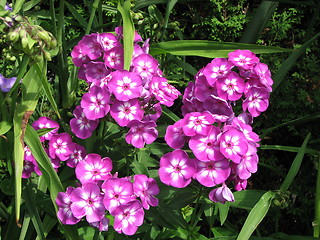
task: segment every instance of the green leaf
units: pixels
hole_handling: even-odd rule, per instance
[[[267,191],[261,198],[258,202],[253,208],[250,212],[239,234],[237,238],[237,240],[248,240],[252,234],[253,232],[266,215],[270,207],[272,200],[275,196],[275,193],[271,191]]]
[[[135,160],[134,160],[131,165],[134,168],[132,169],[135,174],[144,174],[148,176],[149,176],[149,173],[147,167],[143,164]]]
[[[19,12],[23,5],[25,1],[26,0],[16,0],[14,3],[13,8],[13,12],[12,10],[13,14],[17,14]]]
[[[122,5],[119,0],[118,9],[122,16],[123,22],[123,32],[124,52],[124,68],[125,70],[129,70],[131,64],[133,49],[134,48],[133,44],[135,31],[133,21],[131,17],[130,11],[131,7],[131,2],[130,0],[126,0]]]
[[[287,191],[290,186],[292,183],[299,170],[305,153],[307,144],[311,135],[310,132],[305,139],[301,147],[292,164],[286,177],[279,190],[282,191]]]
[[[150,6],[151,5],[162,4],[166,4],[167,2],[167,0],[136,0],[135,3],[135,7],[134,5],[133,11],[135,12],[140,9],[144,7]]]
[[[225,224],[224,223],[227,218],[230,206],[230,202],[227,201],[225,204],[219,203],[217,203],[217,205],[219,209],[219,213],[221,225]]]
[[[264,150],[275,150],[291,152],[299,152],[300,148],[300,147],[287,146],[275,145],[261,145],[259,148],[259,149]],[[306,154],[310,154],[316,156],[320,155],[320,152],[318,150],[310,148],[306,148],[305,151]]]
[[[319,240],[319,238],[308,236],[290,235],[280,232],[276,233],[275,233],[270,236],[273,237],[277,239],[278,240]]]
[[[165,116],[167,117],[174,122],[179,121],[180,119],[177,115],[164,106],[162,107],[162,111],[164,115]]]
[[[235,201],[230,203],[230,207],[234,207],[244,209],[251,210],[259,200],[266,192],[261,190],[244,190],[242,191],[238,191],[233,193],[235,198]]]
[[[86,29],[88,24],[85,19],[81,16],[73,6],[66,1],[65,2],[65,3],[67,7],[71,13],[74,17],[84,29]]]
[[[197,56],[210,58],[227,57],[229,52],[239,49],[245,49],[253,51],[257,54],[262,53],[268,53],[287,52],[292,50],[282,48],[257,45],[252,44],[234,43],[219,42],[200,40],[177,40],[175,41],[171,41],[152,44],[150,48],[150,54],[155,55],[169,53],[174,55],[191,56]]]
[[[39,3],[41,0],[32,0],[24,4],[23,5],[23,11],[27,11],[29,10]]]
[[[0,135],[4,135],[5,134],[12,128],[12,124],[11,122],[3,121],[1,122],[0,123]]]

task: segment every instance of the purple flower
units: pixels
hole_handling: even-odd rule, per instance
[[[39,119],[33,122],[32,127],[36,130],[48,128],[54,128],[54,129],[40,137],[40,139],[42,142],[46,140],[50,140],[53,135],[56,134],[59,128],[59,124],[51,119],[47,117],[40,117]]]
[[[234,116],[234,113],[230,104],[226,100],[216,96],[212,95],[203,103],[203,105],[204,109],[208,111],[215,119],[218,122],[225,122]]]
[[[5,78],[1,73],[0,75],[0,88],[2,92],[9,92],[13,86],[16,81],[16,77],[9,78]]]
[[[189,158],[187,153],[182,150],[178,149],[166,154],[160,159],[160,167],[158,171],[160,179],[164,184],[175,187],[179,188],[183,188],[190,184],[192,177],[196,171],[196,165],[194,160]]]
[[[151,79],[154,74],[155,74],[159,64],[158,64],[157,60],[152,57],[151,55],[147,54],[142,54],[135,58],[134,58],[132,62],[133,66],[133,71],[137,72],[141,77],[143,79]]]
[[[121,47],[115,47],[105,52],[104,55],[104,61],[105,65],[112,69],[118,70],[122,70],[124,65],[123,52],[123,48]]]
[[[64,161],[68,159],[72,153],[74,149],[74,144],[72,141],[71,136],[67,133],[59,133],[61,134],[56,134],[52,136],[49,142],[49,154],[52,159],[53,159],[56,157],[57,157],[62,161]]]
[[[82,107],[80,106],[78,106],[74,109],[73,114],[75,117],[70,120],[70,124],[71,130],[78,138],[85,139],[91,136],[93,131],[96,129],[99,123],[99,120],[90,120],[86,117]]]
[[[226,76],[231,70],[231,69],[234,65],[226,59],[224,58],[215,58],[204,68],[203,73],[205,76],[209,84],[209,85],[213,86],[217,79]]]
[[[104,217],[103,219],[102,217],[102,220],[95,222],[90,223],[91,226],[98,228],[100,232],[103,231],[108,231],[109,225],[110,220]]]
[[[238,49],[228,54],[229,60],[230,61],[235,65],[246,70],[252,69],[256,63],[257,64],[259,62],[259,58],[252,52],[249,50],[242,50]]]
[[[80,162],[84,159],[86,155],[86,151],[84,147],[83,146],[76,143],[74,143],[74,147],[73,151],[70,156],[66,163],[69,167],[75,168],[78,164]]]
[[[111,159],[107,157],[101,159],[101,156],[97,154],[91,153],[86,156],[83,160],[84,161],[80,161],[76,167],[75,171],[77,179],[83,184],[87,182],[95,182],[108,179],[110,176],[111,178],[112,163]]]
[[[58,207],[58,211],[57,215],[60,221],[64,224],[71,225],[75,224],[79,222],[81,218],[76,218],[73,213],[71,209],[71,206],[72,202],[70,196],[74,189],[73,187],[68,187],[66,191],[67,192],[59,192],[56,199],[56,203]]]
[[[97,85],[100,83],[100,80],[107,76],[111,71],[109,70],[105,67],[104,63],[100,62],[92,62],[92,61],[84,65],[86,69],[85,73],[86,79],[87,82],[91,82]]]
[[[230,189],[224,184],[223,183],[222,187],[216,188],[212,190],[209,194],[209,199],[214,202],[219,202],[223,204],[227,201],[232,202],[234,201],[234,197]]]
[[[119,233],[123,233],[127,235],[133,235],[137,232],[138,226],[142,225],[144,218],[144,212],[140,202],[136,200],[135,200],[126,204],[118,206],[114,211],[113,213],[114,217],[114,229]]]
[[[177,149],[182,148],[187,140],[187,136],[184,133],[182,128],[183,124],[183,119],[181,119],[174,124],[175,125],[170,125],[167,127],[166,132],[164,138],[167,144],[172,148]]]
[[[85,52],[88,57],[92,60],[98,59],[102,54],[102,48],[99,42],[98,41],[98,35],[97,33],[93,33],[89,35],[85,35],[82,39],[78,44],[79,45],[85,46]]]
[[[158,132],[155,127],[156,127],[156,123],[153,121],[143,121],[133,120],[126,126],[130,128],[129,132],[126,134],[125,139],[128,144],[132,144],[134,147],[139,148],[143,148],[145,144],[150,144],[155,141],[158,135]]]
[[[115,47],[120,45],[120,43],[115,36],[111,33],[99,33],[97,39],[98,41],[101,45],[104,51],[107,51]]]
[[[134,178],[133,187],[135,195],[139,197],[141,200],[143,208],[144,208],[149,211],[150,206],[157,206],[158,204],[158,199],[154,197],[154,196],[159,194],[160,190],[156,182],[153,178],[149,178],[145,175],[141,174],[137,175],[135,175]]]
[[[266,88],[262,88],[252,87],[246,94],[246,98],[243,102],[242,107],[245,112],[248,108],[248,110],[253,117],[255,117],[259,116],[261,112],[264,112],[268,108],[269,102],[268,100],[270,95]]]
[[[244,81],[237,73],[233,72],[231,72],[226,76],[224,77],[219,79],[216,84],[217,88],[218,96],[226,100],[235,101],[241,98],[243,91],[244,93],[245,85]]]
[[[182,123],[182,127],[183,131],[186,136],[194,136],[198,134],[202,135],[206,135],[210,132],[212,124],[216,121],[215,120],[210,114],[205,112],[201,113],[197,112],[193,112],[185,115],[185,116]]]
[[[91,182],[87,182],[82,185],[82,187],[75,188],[70,195],[70,198],[72,202],[71,206],[71,210],[73,214],[76,218],[80,219],[86,215],[86,219],[89,223],[101,221],[105,214],[105,209],[102,202],[102,196],[100,192],[100,188],[96,184]]]

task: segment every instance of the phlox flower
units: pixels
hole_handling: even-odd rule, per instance
[[[125,139],[128,144],[132,144],[134,147],[139,148],[143,148],[145,144],[150,144],[155,141],[158,135],[158,132],[155,127],[156,127],[156,123],[153,121],[143,121],[133,120],[126,126],[130,128],[129,132],[126,134]]]
[[[224,159],[217,161],[209,161],[207,162],[197,161],[197,171],[194,175],[193,177],[198,180],[198,182],[207,187],[212,187],[216,185],[220,184],[226,181],[228,178],[231,172],[230,164],[228,160],[224,158]]]
[[[96,183],[98,181],[105,180],[111,177],[112,163],[111,159],[107,157],[101,159],[101,156],[97,154],[91,153],[90,153],[81,161],[78,163],[75,170],[76,176],[82,184],[86,182],[94,182]]]
[[[96,85],[100,83],[100,80],[107,76],[111,71],[106,68],[103,62],[94,62],[92,61],[84,65],[86,69],[85,73],[86,81],[92,83],[96,84]]]
[[[229,73],[234,65],[231,62],[224,58],[215,58],[203,69],[203,73],[207,80],[209,84],[209,85],[213,86],[217,79],[225,76]]]
[[[64,161],[68,159],[72,153],[74,149],[74,144],[72,141],[71,136],[67,133],[59,133],[61,134],[56,134],[52,136],[49,142],[49,156],[53,159],[57,157],[62,161]]]
[[[243,101],[242,108],[244,111],[248,110],[250,114],[254,117],[255,117],[259,116],[261,112],[264,112],[268,108],[269,102],[268,100],[270,95],[268,91],[264,88],[262,88],[252,87],[246,94],[246,99]]]
[[[31,174],[34,170],[34,165],[32,161],[28,160],[25,157],[23,163],[22,178],[28,178],[32,175]]]
[[[272,91],[272,87],[273,81],[271,77],[271,73],[266,64],[262,63],[257,63],[254,68],[253,70],[256,75],[258,76],[261,83],[262,84],[267,88],[270,93]]]
[[[215,160],[220,160],[225,157],[224,156],[220,151],[220,143],[218,140],[218,136],[220,133],[220,129],[213,125],[207,135],[202,135],[198,134],[194,136],[192,136],[189,142],[189,147],[192,151],[198,160],[206,162],[206,161]]]
[[[181,108],[182,114],[185,117],[188,113],[199,112],[204,112],[207,110],[204,107],[204,103],[200,101],[196,98],[194,98],[190,101],[185,101]]]
[[[218,96],[226,100],[235,101],[241,98],[243,91],[244,93],[245,85],[244,81],[237,73],[233,72],[230,72],[229,74],[224,77],[219,79],[216,84],[217,88]]]
[[[202,74],[198,74],[195,81],[194,92],[194,96],[199,100],[203,102],[209,98],[210,98],[211,95],[217,95],[217,89],[215,84],[211,86],[212,85],[209,85],[204,75]]]
[[[71,130],[78,138],[85,139],[91,136],[93,131],[96,129],[99,123],[99,120],[89,120],[86,116],[81,106],[76,106],[76,107],[73,112],[73,114],[75,118],[73,118],[70,120],[70,124]]]
[[[93,222],[89,224],[92,226],[98,228],[100,232],[104,231],[108,231],[109,227],[109,224],[110,220],[105,217],[103,218],[101,218],[103,219],[97,222]]]
[[[59,128],[59,124],[48,117],[40,117],[39,119],[33,122],[32,127],[36,130],[48,128],[55,128],[48,132],[42,136],[40,136],[40,139],[42,142],[46,140],[50,140],[53,134],[56,134]]]
[[[82,187],[75,188],[70,195],[70,198],[72,202],[71,206],[71,210],[73,214],[76,218],[80,219],[85,216],[88,223],[96,222],[101,221],[105,214],[105,209],[102,202],[102,196],[100,192],[100,188],[95,183],[91,182],[87,182],[82,185]]]
[[[141,108],[138,99],[131,99],[131,100],[123,102],[123,101],[114,100],[112,105],[110,111],[111,116],[115,119],[118,124],[123,127],[127,125],[130,121],[135,120],[140,120],[143,118],[144,112]]]
[[[152,77],[155,73],[159,65],[156,59],[154,59],[151,55],[147,54],[142,54],[133,59],[132,63],[133,65],[133,71],[138,73],[140,75],[142,79],[145,79],[152,78]]]
[[[134,176],[134,180],[133,185],[134,194],[140,198],[144,209],[149,210],[150,206],[157,206],[158,204],[158,199],[154,197],[154,196],[159,194],[160,190],[156,182],[153,178],[149,178],[145,175],[141,174]]]
[[[210,113],[215,119],[218,122],[225,122],[234,116],[234,113],[232,107],[229,102],[224,99],[221,98],[213,95],[211,95],[203,104],[204,109]]]
[[[113,214],[113,210],[114,210],[119,206],[123,204],[127,203],[136,199],[136,197],[133,190],[133,185],[128,179],[124,178],[110,178],[105,181],[104,182],[101,187],[104,194],[103,202],[106,209],[112,214]]]
[[[106,89],[98,87],[99,86],[92,86],[89,91],[89,92],[84,94],[81,101],[81,106],[85,115],[86,118],[90,120],[95,120],[103,117],[108,113],[110,109],[109,102],[110,95],[108,91]]]
[[[111,33],[99,33],[97,37],[98,42],[100,43],[103,50],[106,51],[107,51],[117,46],[120,46],[120,43],[115,36]]]
[[[76,218],[73,214],[71,207],[72,202],[70,196],[74,189],[73,187],[68,187],[66,191],[67,192],[59,192],[56,199],[56,203],[58,207],[58,211],[57,215],[60,221],[64,224],[71,225],[75,224],[79,222],[81,218]]]
[[[230,61],[235,65],[246,70],[252,69],[256,63],[257,64],[259,62],[259,58],[252,52],[249,50],[242,50],[238,49],[228,54],[229,61]]]
[[[196,167],[195,160],[189,158],[187,153],[183,150],[177,149],[172,152],[166,153],[160,160],[160,167],[158,171],[160,179],[164,184],[175,187],[179,188],[183,188],[190,184],[192,176],[196,173]]]
[[[160,117],[162,113],[162,108],[160,103],[155,103],[155,104],[148,102],[144,105],[143,106],[143,110],[145,111],[144,116],[142,120],[143,121],[152,121],[156,122]]]
[[[119,70],[123,69],[124,64],[123,53],[123,48],[121,47],[115,47],[109,50],[104,53],[104,62],[106,66],[112,69]]]
[[[193,82],[189,82],[187,86],[184,91],[184,93],[182,99],[183,104],[187,104],[185,103],[190,102],[195,98],[195,83]],[[200,76],[201,71],[201,69],[196,76],[195,79],[199,78],[201,77],[197,77],[199,74]]]
[[[76,143],[74,143],[74,147],[73,151],[70,156],[66,163],[69,167],[75,168],[78,164],[78,163],[84,159],[86,155],[86,151],[84,147],[83,146]]]
[[[185,115],[183,119],[182,126],[183,131],[186,136],[194,136],[198,134],[202,135],[206,135],[210,132],[212,124],[215,122],[214,116],[213,118],[211,114],[205,112],[199,113],[201,112],[193,112]]]
[[[223,204],[227,201],[232,202],[234,201],[234,197],[233,194],[229,188],[224,184],[221,187],[213,189],[209,194],[209,199],[214,202],[219,202]]]
[[[79,42],[73,49],[71,53],[72,59],[73,62],[75,66],[80,67],[84,65],[84,64],[89,62],[90,60],[90,59],[87,54],[90,50],[85,44],[81,44],[81,42]]]
[[[181,119],[174,124],[175,125],[170,125],[166,128],[166,132],[164,138],[167,144],[172,148],[177,149],[182,148],[187,140],[187,136],[184,133],[182,128],[183,124],[183,119]]]
[[[102,54],[103,49],[102,49],[101,45],[98,41],[98,35],[97,33],[93,33],[89,35],[86,35],[79,41],[78,45],[79,45],[84,48],[83,54],[84,53],[91,59],[89,60],[94,60],[100,57]]]
[[[119,233],[123,233],[127,235],[133,235],[137,232],[138,226],[142,225],[144,220],[144,212],[140,202],[136,200],[127,203],[119,206],[115,209],[113,213],[114,217],[114,229]]]
[[[108,86],[110,90],[115,96],[119,101],[127,101],[130,99],[139,98],[142,92],[142,81],[140,76],[133,72],[131,72],[124,70],[120,70],[112,73],[112,78],[109,83]]]

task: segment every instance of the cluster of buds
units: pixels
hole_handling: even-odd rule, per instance
[[[51,55],[49,51],[56,48],[57,42],[54,36],[49,32],[45,30],[39,25],[34,25],[31,20],[26,17],[21,17],[23,16],[13,14],[11,8],[5,7],[4,11],[0,17],[3,21],[6,26],[4,29],[5,33],[3,37],[8,44],[18,51],[18,53],[22,52],[26,54],[31,56],[34,61],[41,61],[44,59],[51,62]]]
[[[80,68],[78,74],[79,78],[85,80],[89,86],[89,91],[83,95],[80,105],[76,107],[73,113],[75,117],[71,120],[70,124],[72,132],[78,137],[84,139],[90,137],[94,129],[98,126],[99,120],[103,118],[109,113],[116,123],[122,127],[129,127],[130,129],[125,138],[127,142],[137,148],[142,148],[146,143],[150,144],[157,138],[156,121],[160,116],[162,112],[161,105],[172,106],[175,99],[180,95],[179,91],[167,82],[159,68],[159,62],[148,54],[149,47],[148,40],[143,42],[140,35],[135,32],[134,45],[134,50],[130,70],[124,70],[124,49],[122,45],[122,27],[115,28],[116,35],[109,33],[95,33],[84,36],[80,42],[74,48],[71,54],[74,64]]]
[[[94,153],[87,154],[84,147],[72,141],[71,136],[67,133],[58,133],[59,127],[58,123],[47,117],[41,117],[32,124],[34,130],[45,129],[53,129],[39,138],[56,172],[63,161],[67,166],[74,168],[76,177],[79,182],[78,187],[68,187],[66,192],[60,192],[57,197],[56,202],[59,209],[57,215],[60,221],[64,224],[70,225],[78,223],[84,216],[90,225],[97,228],[101,231],[107,231],[110,223],[110,218],[114,218],[113,226],[116,231],[128,235],[133,235],[144,220],[145,210],[149,210],[151,206],[158,206],[158,200],[155,196],[159,193],[159,188],[155,180],[143,174],[119,178],[117,172],[112,174],[113,167],[112,160],[108,157],[103,158],[99,155]],[[24,159],[23,178],[30,178],[32,171],[41,176],[41,171],[29,148],[26,145],[25,150]]]
[[[195,82],[190,82],[184,93],[182,111],[184,118],[167,128],[165,139],[168,145],[176,150],[166,154],[160,160],[159,178],[165,184],[180,188],[186,187],[194,178],[205,187],[216,187],[210,192],[209,197],[214,202],[234,201],[233,194],[227,185],[233,181],[235,191],[239,191],[246,188],[248,178],[257,171],[258,160],[257,149],[260,140],[258,135],[252,131],[253,118],[258,116],[267,109],[272,83],[271,74],[266,64],[260,63],[259,58],[249,50],[237,50],[228,54],[229,59],[217,58],[199,71],[195,78]],[[237,116],[233,109],[238,101],[242,102],[242,112]],[[188,154],[182,149],[187,142],[195,158],[189,158]]]

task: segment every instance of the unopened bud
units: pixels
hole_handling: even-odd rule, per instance
[[[18,22],[24,21],[23,20],[22,16],[18,15],[13,19]]]
[[[20,38],[25,38],[26,36],[26,30],[25,29],[21,29],[19,33]]]
[[[51,61],[51,59],[52,61],[51,56],[49,52],[44,50],[43,53],[44,57],[47,61]]]
[[[9,41],[14,42],[18,41],[19,37],[19,33],[15,31],[12,31],[8,33],[7,38]]]
[[[39,31],[37,35],[38,35],[39,38],[46,42],[50,42],[51,40],[50,36],[49,35],[46,31]]]

